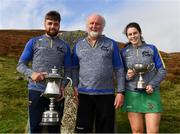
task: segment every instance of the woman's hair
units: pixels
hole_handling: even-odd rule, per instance
[[[127,32],[128,28],[136,28],[139,32],[141,34],[140,38],[143,44],[144,42],[145,44],[144,38],[142,36],[142,31],[138,23],[134,22],[132,22],[128,24],[125,28],[123,32],[127,37]]]
[[[59,13],[56,11],[50,11],[46,14],[45,19],[46,20],[52,20],[60,22],[61,21],[61,17]]]

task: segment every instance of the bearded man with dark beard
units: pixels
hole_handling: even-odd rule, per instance
[[[29,80],[28,88],[29,102],[28,114],[29,116],[29,132],[32,133],[41,133],[42,131],[42,127],[40,124],[43,112],[48,109],[49,109],[49,99],[48,99],[41,95],[45,90],[46,86],[45,77],[46,74],[51,73],[51,69],[55,67],[58,69],[63,68],[64,68],[64,77],[71,77],[71,59],[70,48],[68,44],[67,44],[62,40],[57,37],[60,27],[61,16],[60,15],[57,11],[51,11],[46,14],[44,22],[45,30],[45,34],[41,36],[33,38],[28,41],[20,58],[17,66],[17,70],[21,73],[25,75]],[[60,125],[56,125],[58,126],[49,126],[48,128],[48,132],[53,133],[59,133],[60,131]],[[55,103],[55,110],[58,111],[62,111],[59,113],[62,113],[63,109],[63,102],[62,100]],[[60,98],[63,98],[63,93],[62,93],[67,83],[67,81],[63,81],[60,88],[59,89],[61,94]],[[27,65],[31,62],[31,67]]]

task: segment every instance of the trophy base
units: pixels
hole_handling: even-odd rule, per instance
[[[136,89],[139,90],[145,90],[146,86],[145,82],[141,80],[137,82],[137,84]]]
[[[40,124],[41,125],[59,125],[60,124],[59,120],[60,121],[58,112],[56,111],[45,111],[42,116],[42,120]]]
[[[61,124],[58,122],[41,122],[40,125],[43,126],[57,126],[55,125],[59,126]]]

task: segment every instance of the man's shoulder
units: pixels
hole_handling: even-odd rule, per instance
[[[41,36],[37,36],[29,39],[27,43],[25,44],[28,46],[34,46],[34,44],[35,44],[44,37],[43,36],[42,34]]]
[[[115,42],[115,40],[111,38],[104,35],[103,35],[100,37],[102,41],[103,40],[111,41]]]
[[[70,48],[70,44],[66,41],[60,38],[57,38],[58,42],[58,44],[56,45],[63,46],[66,48]]]
[[[29,41],[35,42],[39,40],[42,40],[43,39],[43,35],[39,35],[41,36],[37,36],[30,39]]]
[[[60,42],[65,43],[63,44],[68,44],[68,43],[65,39],[58,36],[55,38]]]
[[[82,42],[86,42],[86,37],[82,37],[84,38],[79,38],[76,43],[77,44]]]
[[[110,45],[111,43],[112,46],[116,44],[117,46],[117,42],[113,39],[104,35],[101,36],[101,41],[104,42],[106,43],[104,44],[109,44]]]
[[[79,38],[75,44],[76,48],[78,46],[84,45],[84,43],[87,43],[86,38]]]

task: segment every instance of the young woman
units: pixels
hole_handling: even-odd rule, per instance
[[[122,56],[125,66],[127,72],[126,77],[126,84],[125,86],[126,90],[125,97],[125,101],[122,110],[128,112],[128,118],[130,122],[132,133],[143,133],[144,125],[144,118],[145,120],[146,128],[146,132],[149,133],[157,133],[159,132],[159,128],[161,116],[162,108],[160,98],[159,87],[160,83],[164,78],[166,74],[166,72],[164,64],[160,55],[157,49],[154,45],[150,44],[146,44],[142,37],[142,32],[140,27],[138,23],[132,22],[126,26],[125,31],[124,31],[129,41],[129,42],[126,47],[122,50]],[[139,90],[138,88],[137,90],[137,82],[139,78],[139,77],[138,73],[133,70],[135,69],[132,69],[133,65],[139,63],[148,65],[149,71],[144,74],[143,75],[143,81],[144,79],[146,85],[144,89]]]

